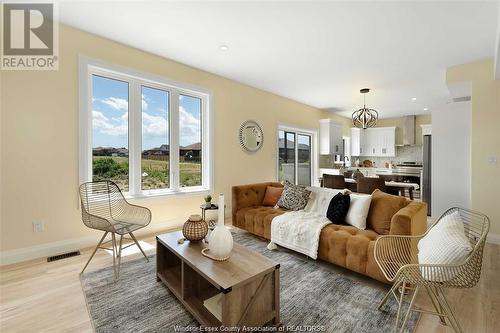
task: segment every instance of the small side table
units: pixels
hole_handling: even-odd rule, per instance
[[[216,221],[212,219],[213,220],[206,221],[205,216],[206,218],[206,211],[209,210],[218,210],[218,208],[219,208],[217,204],[212,204],[210,208],[208,208],[204,205],[206,204],[199,205],[202,212],[202,219],[207,222],[209,229],[212,230],[215,228],[216,222]]]

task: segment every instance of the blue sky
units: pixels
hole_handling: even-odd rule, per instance
[[[93,117],[93,147],[123,147],[128,148],[128,83],[93,75],[92,113]],[[150,149],[168,143],[168,113],[169,97],[168,92],[143,86],[142,90],[143,140],[143,149]],[[179,103],[180,107],[179,113],[181,138],[180,145],[184,146],[195,143],[200,141],[201,100],[198,98],[181,95]]]

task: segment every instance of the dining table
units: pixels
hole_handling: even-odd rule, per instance
[[[408,195],[410,200],[414,200],[414,195],[413,191],[419,189],[419,184],[415,183],[400,182],[392,181],[386,181],[385,184],[387,188],[392,190],[398,193],[402,196],[405,196],[406,191],[408,191]],[[357,181],[351,178],[344,178],[348,189],[354,192],[358,191],[357,190]]]

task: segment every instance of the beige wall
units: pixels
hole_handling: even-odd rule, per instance
[[[68,27],[60,26],[60,67],[58,71],[13,71],[1,72],[1,138],[1,206],[1,251],[9,250],[86,236],[99,236],[83,226],[78,208],[78,58],[79,54],[211,89],[214,93],[215,111],[215,193],[224,192],[230,203],[231,185],[273,180],[276,178],[276,130],[279,122],[306,128],[318,128],[318,121],[323,115],[322,111],[212,74]],[[151,207],[153,214],[153,224],[167,223],[173,225],[181,223],[190,214],[199,212],[200,196],[169,199],[152,199],[138,203]],[[263,128],[265,139],[262,149],[254,154],[245,153],[240,149],[237,139],[237,132],[241,123],[249,119],[257,120]],[[33,234],[32,225],[33,220],[41,220],[46,222],[45,232]]]
[[[500,81],[493,80],[493,60],[489,59],[468,64],[460,65],[449,68],[446,75],[447,83],[455,83],[465,81],[472,81],[472,115],[471,138],[471,198],[472,208],[488,215],[492,223],[490,232],[500,236],[500,164],[491,164],[487,162],[490,157],[500,158]]]

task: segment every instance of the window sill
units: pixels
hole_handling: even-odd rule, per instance
[[[173,198],[177,198],[201,196],[205,195],[210,194],[210,190],[206,188],[198,187],[194,187],[190,188],[184,188],[180,190],[176,191],[168,190],[169,191],[164,190],[160,190],[145,192],[138,194],[133,195],[129,194],[124,194],[126,199],[135,200],[163,199]]]

